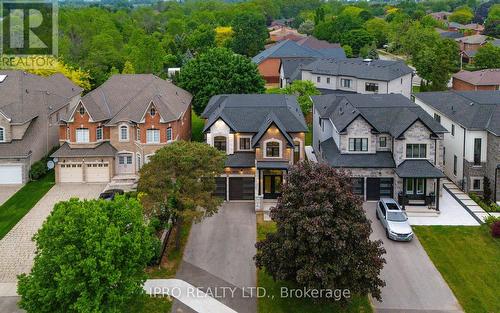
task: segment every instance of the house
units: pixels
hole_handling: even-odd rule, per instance
[[[286,59],[303,58],[313,59],[318,58],[327,58],[344,59],[346,58],[344,50],[336,44],[322,43],[321,48],[312,48],[308,46],[315,46],[319,45],[319,40],[313,40],[309,39],[298,42],[291,40],[284,40],[261,52],[259,54],[252,58],[252,60],[258,67],[260,73],[265,80],[268,87],[279,87],[280,79],[280,70],[281,62]]]
[[[444,135],[445,161],[444,171],[447,176],[466,192],[472,191],[482,193],[484,186],[484,177],[488,178],[495,201],[500,201],[500,179],[499,175],[500,155],[500,91],[448,91],[444,92],[423,92],[415,95],[415,102],[442,124],[449,131]]]
[[[483,35],[473,35],[454,39],[458,42],[461,56],[462,56],[462,62],[467,63],[471,62],[477,52],[483,45],[487,43],[488,36]]]
[[[73,83],[61,74],[57,74],[47,77],[43,77],[16,70],[2,71],[0,73],[0,184],[22,184],[29,181],[29,172],[32,164],[47,155],[53,147],[58,146],[58,121],[69,111],[75,107],[83,89]]]
[[[295,80],[308,80],[314,83],[317,88],[324,94],[334,92],[372,94],[379,93],[384,94],[395,93],[399,93],[409,98],[411,94],[413,70],[401,61],[375,60],[349,59],[328,59],[323,58],[310,61],[306,60],[297,61],[296,63],[283,61],[280,76],[281,86],[283,87]]]
[[[202,115],[206,122],[203,130],[208,144],[226,153],[227,156],[225,174],[217,180],[217,194],[229,201],[240,200],[255,201],[256,211],[262,211],[268,209],[271,205],[275,205],[277,197],[281,194],[281,187],[286,178],[286,173],[290,166],[305,158],[305,134],[308,130],[304,117],[295,96],[272,94],[230,94],[228,95],[219,95],[212,97]]]
[[[439,33],[440,37],[444,39],[446,38],[453,39],[462,38],[463,36],[463,34],[459,32],[455,31],[447,31],[437,28],[434,29]]]
[[[486,70],[473,71],[469,71],[463,70],[457,73],[452,76],[452,87],[454,90],[461,91],[494,90],[500,90],[500,69],[484,69]]]
[[[448,17],[452,14],[449,12],[444,11],[440,11],[438,12],[434,12],[429,14],[429,16],[433,17],[434,19],[439,21],[443,21],[443,22],[448,20]]]
[[[456,22],[449,22],[448,25],[448,30],[450,31],[454,31],[456,32],[462,29],[464,25]]]
[[[299,40],[302,38],[306,37],[306,35],[299,33],[296,29],[289,27],[285,26],[281,26],[274,29],[269,32],[270,40],[274,42],[280,41],[288,39],[291,39],[295,41]]]
[[[438,208],[441,189],[440,179],[444,177],[443,170],[443,135],[447,130],[412,101],[400,94],[381,94],[377,95],[357,94],[349,94],[339,95],[332,94],[328,95],[313,96],[313,146],[316,157],[321,162],[325,162],[336,168],[348,170],[352,178],[354,192],[359,195],[366,201],[377,200],[382,197],[390,197],[396,199],[403,205],[432,205]]]
[[[56,182],[108,182],[114,179],[137,179],[137,174],[143,164],[148,162],[149,158],[158,149],[176,140],[189,140],[191,133],[191,94],[169,82],[150,74],[133,74],[131,75],[114,75],[98,88],[85,95],[60,123],[59,130],[59,140],[62,146],[51,156],[56,158]]]
[[[480,24],[476,23],[468,23],[470,24],[463,25],[461,29],[462,31],[476,35],[477,35],[481,34],[484,30],[484,26]]]

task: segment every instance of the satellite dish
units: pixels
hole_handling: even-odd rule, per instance
[[[47,168],[50,170],[54,168],[55,167],[55,163],[52,161],[48,161],[47,164]]]
[[[55,157],[51,160],[55,163],[59,162],[58,161],[58,159],[59,158]]]

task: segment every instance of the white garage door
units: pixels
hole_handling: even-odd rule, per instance
[[[3,184],[22,184],[22,165],[0,165],[0,185]]]
[[[109,182],[110,180],[109,169],[109,164],[107,163],[87,163],[86,166],[86,172],[87,182]]]
[[[65,164],[60,164],[59,177],[59,182],[83,182],[83,170],[82,163],[67,163]]]

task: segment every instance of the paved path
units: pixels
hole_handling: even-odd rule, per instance
[[[243,203],[231,202],[225,204],[219,209],[219,213],[193,226],[184,254],[183,261],[176,277],[193,285],[206,292],[218,293],[216,299],[240,313],[254,313],[258,310],[256,298],[248,297],[250,288],[256,287],[256,270],[253,258],[256,252],[255,246],[256,238],[256,219],[253,203]],[[178,301],[174,301],[172,312],[194,312]],[[222,294],[223,290],[234,290],[234,294],[230,293]]]
[[[426,253],[418,238],[414,238],[411,242],[397,242],[387,239],[382,226],[375,216],[375,201],[363,204],[367,214],[372,221],[373,232],[371,236],[372,239],[381,239],[387,252],[384,256],[387,262],[382,270],[381,277],[387,284],[382,290],[382,302],[372,299],[377,313],[394,313],[398,312],[413,313],[454,313],[463,312],[456,298]]]
[[[9,198],[19,190],[23,185],[0,185],[0,205],[1,205],[6,202]]]
[[[465,193],[457,186],[450,180],[446,179],[443,183],[444,188],[443,189],[449,192],[464,209],[468,211],[470,215],[474,217],[478,222],[483,223],[486,218],[490,216],[490,214],[482,209],[477,203],[470,198],[468,194]]]
[[[26,214],[0,242],[0,296],[10,296],[15,295],[15,288],[18,274],[30,272],[32,266],[36,248],[35,243],[31,240],[33,236],[42,225],[56,203],[73,197],[86,198],[96,198],[105,186],[101,184],[66,184],[62,185],[56,185]]]

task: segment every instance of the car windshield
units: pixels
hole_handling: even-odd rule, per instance
[[[387,219],[390,221],[398,222],[402,222],[407,220],[407,218],[406,214],[400,211],[392,211],[394,212],[388,211]]]

